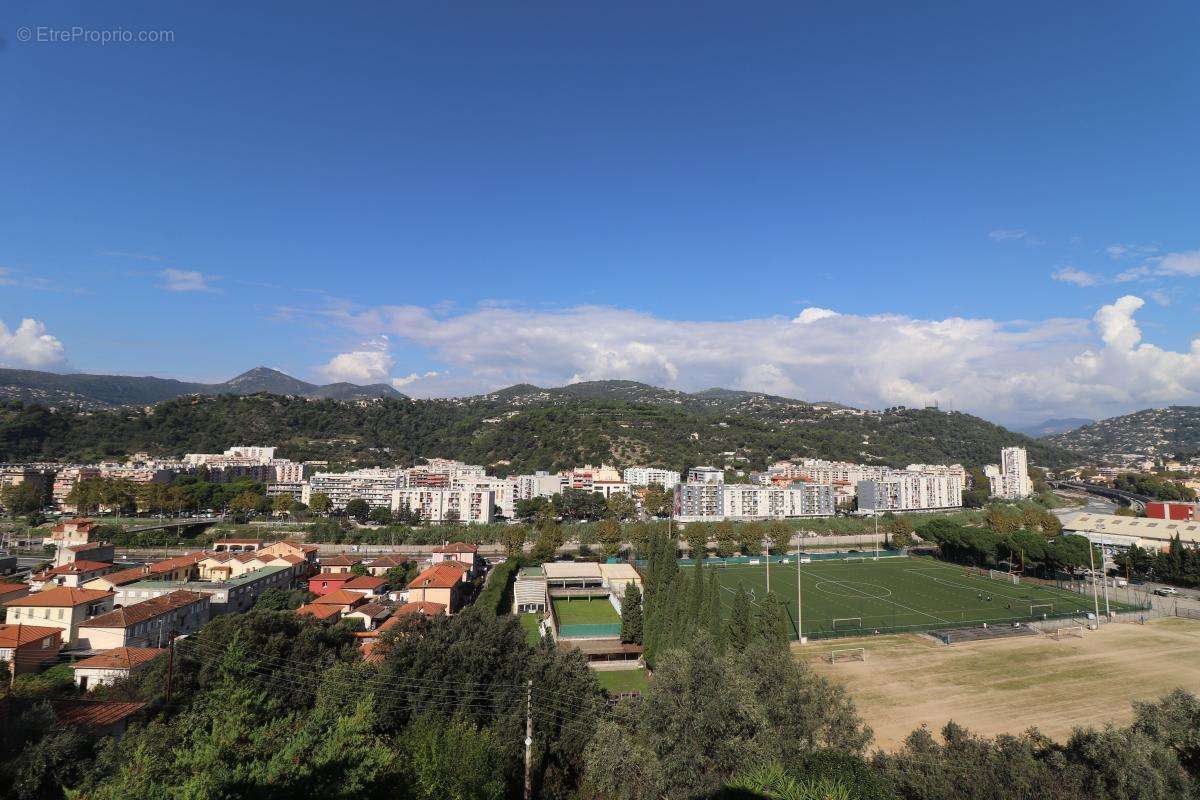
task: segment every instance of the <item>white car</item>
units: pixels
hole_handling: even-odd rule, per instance
[[[1161,596],[1173,596],[1179,594],[1177,589],[1173,587],[1163,587],[1155,590],[1155,594]]]

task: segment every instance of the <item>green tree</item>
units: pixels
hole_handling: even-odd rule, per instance
[[[272,510],[277,513],[282,514],[290,513],[294,501],[291,495],[286,493],[277,495],[272,502]]]
[[[607,556],[614,556],[619,552],[622,538],[622,531],[620,523],[610,517],[598,522],[597,531],[598,537],[602,547],[602,552]]]
[[[767,535],[770,541],[770,545],[776,554],[785,554],[789,552],[792,535],[792,531],[786,522],[777,519],[770,522],[767,527]]]
[[[627,520],[633,517],[636,512],[636,504],[634,499],[629,493],[614,493],[607,498],[607,511],[610,516],[618,520]]]
[[[409,727],[404,737],[413,775],[413,795],[422,800],[442,800],[449,797],[458,800],[500,800],[505,796],[506,787],[502,777],[505,771],[504,752],[495,731],[481,728],[461,717],[445,718],[431,712],[416,719]]]
[[[724,637],[725,643],[731,652],[738,652],[745,649],[753,639],[754,633],[751,604],[749,595],[740,585],[734,597],[728,620],[726,621]]]
[[[501,542],[508,557],[512,558],[519,557],[523,552],[529,533],[528,526],[523,524],[508,524],[501,530]]]
[[[626,586],[622,601],[621,630],[621,641],[626,643],[643,644],[643,614],[641,589],[636,581],[630,581]]]
[[[346,515],[360,522],[364,522],[368,519],[370,512],[370,508],[366,500],[360,498],[356,498],[349,501],[346,505],[345,509]]]
[[[650,484],[647,488],[643,500],[643,509],[648,516],[656,518],[668,517],[672,512],[673,506],[673,493],[664,490],[660,484]]]
[[[332,503],[329,497],[326,493],[318,492],[311,494],[309,501],[309,508],[313,513],[322,515],[327,514],[332,510]]]
[[[727,520],[723,520],[715,524],[714,530],[717,542],[717,554],[722,557],[731,557],[736,551],[738,543],[733,523]]]
[[[368,517],[369,521],[382,525],[388,525],[392,523],[393,517],[390,508],[383,506],[377,506],[371,509]]]
[[[707,555],[707,546],[709,535],[709,530],[707,524],[702,522],[694,522],[687,525],[684,532],[684,538],[687,543],[691,557],[698,560],[703,560]]]

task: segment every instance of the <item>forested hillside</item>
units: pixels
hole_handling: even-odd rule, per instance
[[[561,469],[584,463],[652,464],[678,468],[707,463],[757,469],[780,458],[815,457],[891,464],[960,462],[970,466],[996,461],[1000,447],[1017,444],[1029,447],[1031,462],[1053,469],[1076,462],[1071,453],[1011,432],[968,414],[906,409],[866,412],[789,401],[769,402],[763,396],[733,399],[732,405],[698,409],[673,403],[646,404],[582,397],[542,397],[540,404],[525,394],[496,395],[454,400],[384,399],[350,402],[269,395],[178,398],[147,408],[87,411],[55,410],[13,402],[0,407],[0,461],[90,461],[144,451],[159,455],[218,451],[238,443],[273,444],[292,459],[325,459],[342,466],[410,463],[421,457],[443,456],[488,465],[498,474],[538,469]]]
[[[1147,409],[1122,416],[1110,418],[1063,433],[1048,437],[1044,440],[1059,447],[1067,448],[1097,461],[1119,454],[1139,454],[1151,457],[1167,455],[1184,458],[1200,453],[1200,406],[1172,406],[1164,409]]]

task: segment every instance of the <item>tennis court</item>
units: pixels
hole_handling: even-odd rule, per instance
[[[862,560],[816,561],[799,565],[803,604],[803,634],[812,638],[822,638],[1007,623],[1083,615],[1093,610],[1093,598],[1072,591],[1025,581],[1014,583],[1012,576],[984,571],[925,558],[901,557],[874,559],[868,556]],[[721,586],[722,610],[728,612],[739,585],[751,594],[752,603],[762,599],[767,590],[767,575],[763,564],[741,564],[706,568],[715,571]],[[771,565],[770,588],[785,605],[795,637],[797,592],[797,564]],[[1109,603],[1114,612],[1134,610],[1131,606]]]

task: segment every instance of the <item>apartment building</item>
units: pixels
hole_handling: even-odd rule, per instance
[[[515,516],[516,488],[516,480],[509,478],[500,478],[485,476],[463,476],[455,480],[451,488],[460,490],[477,491],[490,491],[493,495],[493,501],[499,516],[512,520]]]
[[[405,486],[405,475],[402,470],[370,468],[344,473],[319,472],[310,477],[302,492],[302,502],[309,506],[313,494],[321,493],[328,496],[334,509],[343,510],[350,501],[361,498],[371,507],[397,508],[393,504],[394,491]]]
[[[723,518],[724,509],[723,498],[723,483],[690,481],[676,485],[674,500],[674,517],[682,521],[707,520],[717,520]]]
[[[539,471],[532,474],[515,476],[515,500],[527,500],[539,497],[544,497],[548,498],[560,493],[566,485],[565,478],[559,474],[554,474],[544,471]]]
[[[628,467],[623,472],[623,481],[631,487],[644,487],[654,484],[658,484],[664,489],[673,489],[680,481],[680,472],[660,468],[648,467]]]
[[[295,567],[281,565],[264,567],[227,580],[208,581],[144,580],[120,586],[116,590],[116,602],[126,607],[182,590],[204,594],[210,597],[210,612],[212,616],[248,610],[262,593],[271,588],[287,589],[291,587],[296,577]]]
[[[750,520],[820,517],[833,516],[836,512],[836,498],[833,486],[826,484],[795,483],[788,487],[766,487],[749,484],[725,484],[722,493],[722,516],[727,519]]]
[[[724,482],[724,470],[709,466],[697,466],[689,469],[687,475],[687,483],[692,484],[716,484]]]
[[[180,589],[125,607],[115,608],[111,611],[88,620],[79,626],[79,638],[91,649],[103,650],[130,647],[164,647],[174,635],[190,634],[200,629],[210,618],[211,599],[208,594]]]
[[[1018,447],[1010,447],[1001,449],[1001,456],[999,465],[988,465],[984,467],[984,473],[989,478],[991,495],[1000,499],[1017,500],[1029,497],[1033,494],[1033,485],[1029,476],[1026,449]]]
[[[11,625],[23,624],[57,628],[63,632],[62,639],[68,648],[79,645],[79,630],[81,625],[91,618],[111,611],[114,606],[115,595],[110,591],[57,587],[6,602],[6,622]]]
[[[858,507],[860,511],[874,513],[912,511],[928,511],[957,508],[961,507],[964,482],[958,475],[948,474],[943,475],[895,470],[878,479],[864,480],[857,485]]]
[[[426,459],[424,464],[417,465],[406,471],[406,480],[404,485],[409,488],[454,488],[470,480],[487,478],[486,469],[479,465],[472,465],[452,459],[434,458]]]
[[[83,466],[65,468],[57,472],[52,487],[52,504],[57,508],[65,513],[77,513],[78,507],[69,501],[69,496],[79,482],[101,478],[101,471],[99,467]]]
[[[565,487],[587,491],[603,491],[596,488],[596,484],[623,484],[624,482],[620,472],[615,467],[608,465],[593,466],[589,464],[561,473],[564,479]]]
[[[394,512],[404,508],[420,513],[422,520],[435,523],[456,522],[471,524],[486,524],[495,521],[495,496],[492,490],[418,488],[400,488],[392,491],[388,505]]]

